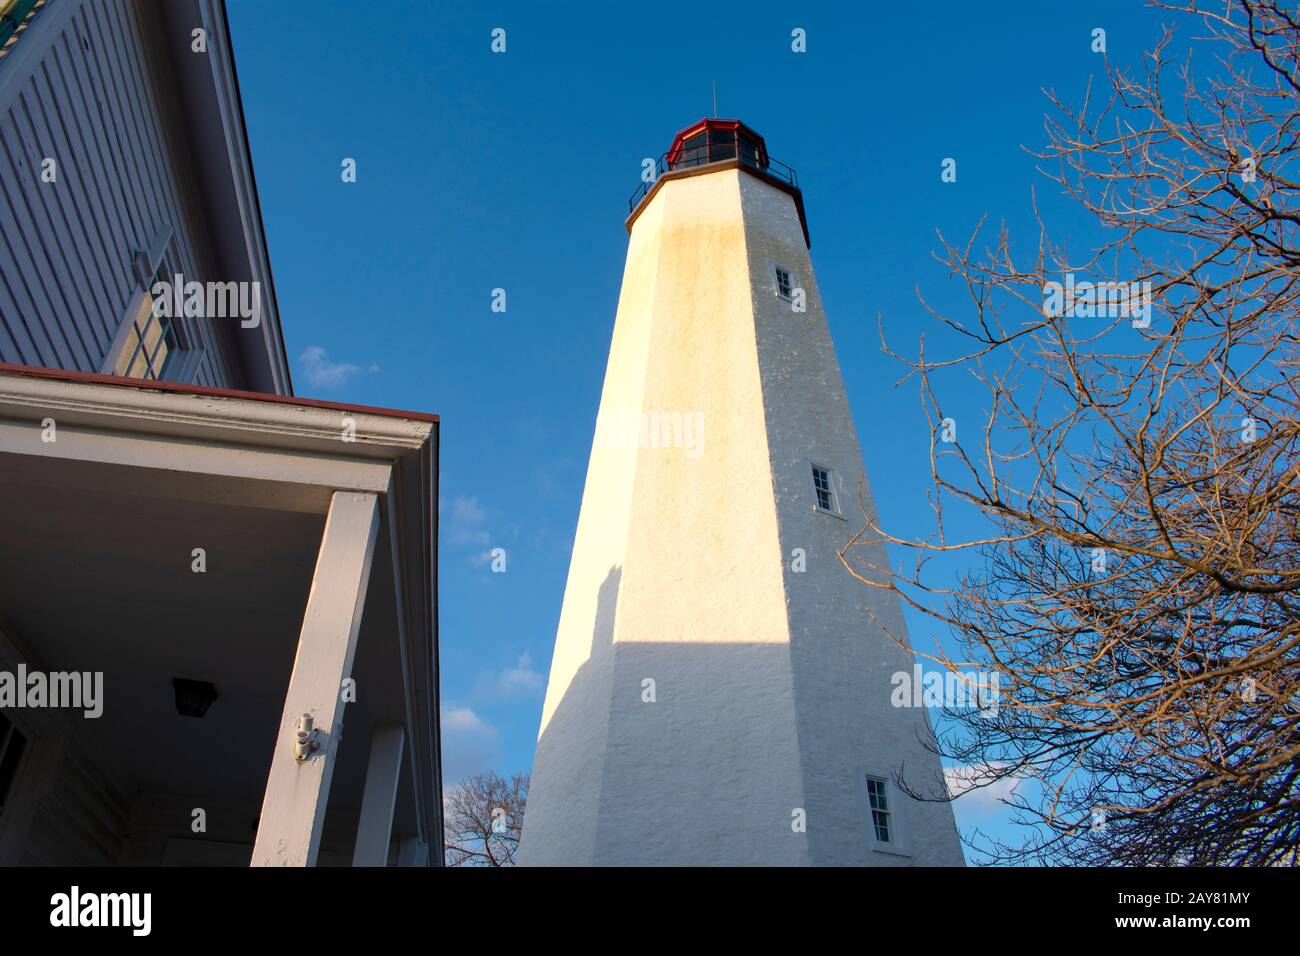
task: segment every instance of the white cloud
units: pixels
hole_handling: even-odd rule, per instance
[[[545,680],[542,674],[534,669],[529,654],[525,653],[519,657],[515,666],[506,668],[497,672],[488,672],[481,674],[475,688],[474,694],[475,700],[496,701],[506,699],[524,698],[540,696],[545,687]]]
[[[954,806],[959,809],[978,812],[986,812],[1005,809],[1002,801],[1011,798],[1020,784],[1026,779],[1026,775],[1015,775],[994,780],[994,774],[1001,767],[996,764],[974,764],[944,767],[944,775],[950,793],[956,800]]]
[[[301,354],[299,361],[308,382],[311,386],[319,388],[335,388],[343,386],[353,377],[363,371],[375,372],[379,371],[378,365],[371,363],[366,369],[359,365],[331,361],[324,347],[312,345]]]
[[[467,498],[459,495],[453,502],[453,518],[469,524],[479,524],[485,519],[485,513],[479,505],[477,498]]]
[[[446,705],[441,710],[442,761],[445,781],[450,786],[474,774],[491,768],[501,757],[501,746],[498,731],[475,713],[471,708]]]
[[[460,708],[443,708],[442,713],[442,728],[445,733],[478,734],[492,734],[494,730],[468,707]]]
[[[448,540],[452,545],[473,547],[477,553],[469,560],[476,566],[483,564],[491,557],[490,553],[480,550],[486,547],[491,539],[490,533],[483,526],[486,516],[476,497],[457,496],[452,503],[451,518],[448,524]]]

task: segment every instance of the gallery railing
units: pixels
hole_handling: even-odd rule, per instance
[[[738,154],[736,143],[715,143],[680,149],[674,155],[671,151],[660,156],[656,163],[652,178],[643,180],[628,201],[629,214],[634,211],[664,173],[679,169],[703,166],[739,159],[742,164],[759,170],[797,189],[798,185],[797,175],[794,169],[770,157],[764,157],[765,162],[760,162],[755,152],[742,141]],[[674,156],[673,161],[669,162],[669,156]]]

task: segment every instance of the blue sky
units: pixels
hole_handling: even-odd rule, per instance
[[[880,352],[877,315],[900,345],[933,328],[916,298],[957,305],[960,291],[933,258],[937,229],[962,242],[985,213],[1032,246],[1031,186],[1055,232],[1088,245],[1088,225],[1039,173],[1025,149],[1043,143],[1044,87],[1078,103],[1102,59],[1090,50],[1092,29],[1104,28],[1111,62],[1134,65],[1158,35],[1160,17],[1133,2],[897,5],[736,3],[683,6],[386,2],[368,4],[229,1],[229,17],[284,328],[298,395],[439,413],[442,418],[441,651],[448,778],[491,766],[503,773],[530,767],[626,250],[625,215],[644,158],[664,152],[676,130],[711,112],[714,81],[720,116],[740,118],[765,135],[772,156],[796,168],[805,194],[814,265],[880,512],[899,532],[924,535],[932,522],[925,498],[929,433],[913,386],[893,387],[901,370]],[[957,801],[958,825],[1006,834],[1005,814],[984,797]],[[914,645],[933,647],[935,627],[915,616],[909,620]],[[483,555],[496,546],[508,551],[508,573],[491,574]],[[806,30],[807,53],[791,52],[791,30]],[[508,312],[491,311],[492,289],[506,289]],[[939,165],[956,158],[957,182],[942,183]],[[491,53],[491,31],[506,30],[506,53]],[[357,182],[341,182],[343,159],[356,159]]]

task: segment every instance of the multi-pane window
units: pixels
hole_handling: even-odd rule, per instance
[[[881,778],[867,776],[867,785],[873,828],[876,840],[882,844],[893,844],[893,829],[892,812],[889,805],[887,793],[887,781]]]
[[[166,371],[173,371],[168,364],[177,361],[185,346],[180,337],[181,332],[176,318],[168,315],[157,315],[158,311],[171,312],[176,306],[170,302],[171,309],[156,309],[152,291],[160,279],[167,284],[165,294],[170,294],[175,271],[165,255],[154,277],[147,283],[135,313],[130,320],[113,366],[113,374],[139,379],[162,380]]]
[[[779,266],[775,266],[775,270],[777,294],[783,298],[787,299],[792,298],[793,288],[791,273],[787,270]]]
[[[2,815],[27,742],[27,740],[0,711],[0,813]]]
[[[825,467],[813,464],[812,469],[813,482],[817,500],[817,507],[821,510],[832,512],[836,511],[830,471]]]
[[[146,291],[134,316],[114,368],[115,375],[156,380],[161,379],[169,357],[176,348],[176,340],[171,319],[155,315],[153,296]]]

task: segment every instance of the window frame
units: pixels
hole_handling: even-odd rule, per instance
[[[143,381],[162,381],[162,372],[173,370],[181,364],[184,350],[178,333],[176,318],[151,316],[153,297],[149,289],[137,289],[132,295],[130,306],[115,338],[106,370],[108,374],[123,376]],[[146,375],[131,375],[131,370],[143,359]],[[166,344],[166,352],[157,368],[154,367],[160,347]],[[158,329],[152,351],[148,346],[153,328]],[[130,360],[125,371],[118,368],[124,358]]]
[[[138,322],[146,304],[153,301],[153,287],[162,280],[170,285],[181,271],[174,258],[171,241],[172,231],[169,225],[161,230],[148,250],[136,251],[133,260],[133,273],[137,282],[101,368],[102,374],[123,375],[139,381],[158,381],[191,382],[202,359],[203,350],[184,316],[152,317],[161,329],[160,342],[167,342],[167,353],[158,369],[153,369],[153,358],[157,356],[158,345],[153,348],[153,355],[145,358],[147,376],[133,376],[129,374],[138,361],[137,356],[151,325],[146,318],[144,330],[138,329]],[[118,368],[128,348],[133,352],[130,364],[125,371],[119,373]]]
[[[808,467],[806,472],[808,485],[812,495],[813,510],[818,513],[832,516],[844,520],[841,501],[839,474],[835,469],[816,460],[810,459],[806,463]],[[831,508],[822,507],[816,475],[818,470],[823,471],[827,477],[828,493],[831,499]]]
[[[895,837],[897,833],[892,805],[889,800],[888,780],[868,774],[865,778],[868,797],[868,810],[871,817],[873,838],[876,842],[893,846],[897,844]],[[881,836],[882,829],[887,836]],[[881,805],[877,807],[877,800]]]
[[[793,302],[793,292],[800,287],[796,281],[796,272],[778,263],[772,262],[773,289],[777,297],[789,302]],[[789,289],[783,293],[780,278],[783,273],[786,277]]]
[[[873,769],[865,769],[858,774],[860,801],[863,811],[863,821],[870,848],[874,852],[910,858],[912,854],[907,824],[902,809],[901,792],[890,775],[878,772]],[[889,842],[880,841],[876,835],[868,781],[874,781],[883,784],[886,804],[891,838]]]

